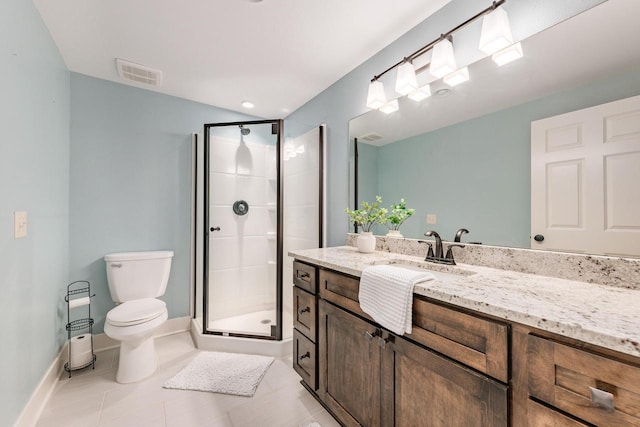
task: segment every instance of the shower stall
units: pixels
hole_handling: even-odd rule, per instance
[[[195,161],[200,172],[197,179],[196,216],[200,218],[196,238],[196,275],[194,288],[195,320],[203,335],[258,340],[283,341],[291,338],[293,330],[291,260],[285,255],[289,249],[322,246],[323,186],[323,126],[297,138],[282,138],[283,122],[279,120],[259,120],[243,122],[204,124],[204,140],[200,151],[202,159]]]

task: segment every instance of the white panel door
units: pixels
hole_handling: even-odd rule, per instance
[[[532,122],[531,127],[531,207],[531,248],[620,256],[640,257],[640,96],[629,98]]]

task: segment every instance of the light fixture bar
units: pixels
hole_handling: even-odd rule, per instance
[[[498,0],[491,3],[493,4],[478,13],[439,37],[396,63],[374,77],[371,81],[376,81],[390,71],[401,65],[407,61],[410,61],[432,49],[434,45],[443,39],[450,37],[457,31],[461,29],[505,3],[507,0]]]

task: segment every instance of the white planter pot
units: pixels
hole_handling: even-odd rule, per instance
[[[404,236],[398,231],[400,230],[389,230],[385,237],[392,237],[397,238],[401,238]]]
[[[358,236],[357,241],[357,245],[359,252],[366,253],[372,253],[375,251],[376,243],[376,237],[370,232],[361,232]]]

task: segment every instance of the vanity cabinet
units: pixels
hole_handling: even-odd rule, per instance
[[[361,309],[358,300],[359,278],[298,262],[294,268],[295,298],[294,365],[307,386],[344,426],[393,426],[502,426],[525,427],[640,426],[640,358],[606,349],[571,338],[482,314],[414,294],[412,333],[400,337],[384,329]]]
[[[360,309],[358,301],[359,279],[327,270],[319,270],[319,334],[318,343],[319,397],[345,426],[470,426],[508,426],[508,385],[488,377],[487,372],[506,381],[508,376],[508,326],[472,316],[414,297],[414,331],[406,339],[395,335],[381,327]],[[459,362],[459,358],[473,365],[472,369]],[[433,350],[427,343],[432,344],[442,355]]]
[[[622,354],[573,339],[560,336],[521,325],[514,325],[512,336],[512,425],[529,427],[628,426],[640,426],[640,360],[636,357]]]
[[[528,334],[527,360],[528,366],[527,388],[530,399],[536,399],[587,422],[599,426],[640,426],[640,368],[573,347],[553,340]]]
[[[377,339],[379,332],[378,327],[321,299],[319,306],[319,396],[340,422],[347,426],[380,426],[380,360],[381,354]]]
[[[294,330],[293,335],[293,368],[302,378],[305,385],[312,390],[317,389],[317,338],[317,269],[313,266],[296,261],[293,262],[293,280],[294,284],[293,297]]]

